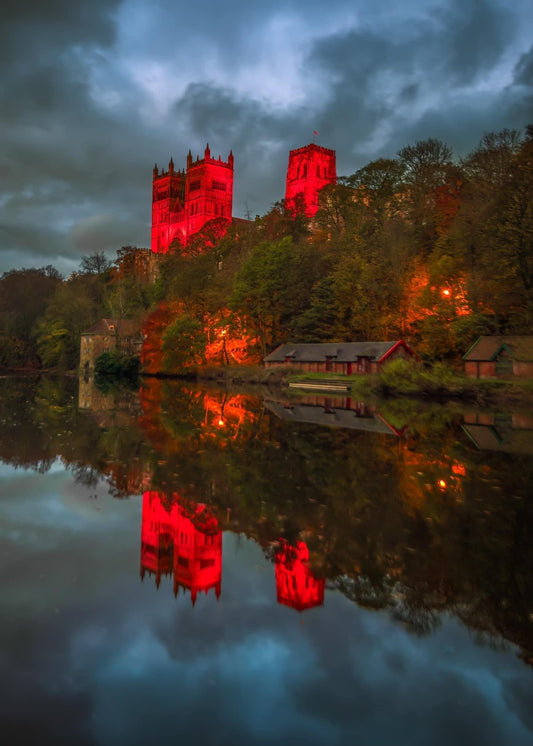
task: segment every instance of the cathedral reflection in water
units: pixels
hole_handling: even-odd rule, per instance
[[[173,590],[176,597],[180,588],[189,592],[193,606],[200,592],[207,594],[213,588],[218,601],[221,593],[222,563],[222,532],[219,528],[218,520],[206,505],[199,503],[186,504],[177,494],[167,495],[153,491],[148,491],[143,494],[140,576],[143,580],[145,575],[154,576],[158,589],[163,576],[173,577]],[[308,547],[303,541],[297,541],[295,547],[282,538],[275,554],[275,572],[278,603],[288,606],[299,611],[322,605],[324,601],[325,579],[317,578],[310,569]]]

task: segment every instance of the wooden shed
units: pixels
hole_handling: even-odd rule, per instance
[[[397,358],[408,358],[414,355],[410,347],[402,340],[395,341],[348,343],[315,343],[283,344],[277,348],[264,359],[265,367],[276,367],[282,365],[293,365],[300,369],[311,372],[327,372],[346,375],[376,373],[384,363]]]
[[[476,378],[497,377],[507,378],[518,377],[533,377],[533,336],[505,336],[480,336],[463,357],[465,375]]]

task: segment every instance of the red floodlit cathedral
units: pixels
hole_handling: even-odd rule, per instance
[[[233,181],[234,159],[231,151],[227,162],[212,158],[208,144],[202,158],[193,159],[190,149],[187,157],[186,170],[175,170],[173,160],[169,162],[168,171],[159,170],[156,163],[153,172],[152,216],[151,250],[156,253],[166,253],[171,243],[177,240],[183,245],[210,220],[221,218],[231,221],[232,215]]]
[[[285,207],[294,212],[304,209],[307,217],[313,217],[319,209],[318,197],[320,190],[329,184],[335,184],[337,179],[336,170],[336,152],[312,143],[306,146],[290,151],[286,182]]]
[[[218,520],[202,505],[197,503],[190,516],[180,504],[176,494],[166,500],[159,492],[147,491],[143,496],[141,542],[141,576],[143,580],[146,572],[154,576],[158,588],[163,576],[173,576],[173,589],[176,596],[180,587],[190,592],[193,606],[199,592],[208,593],[213,587],[218,600],[221,590],[222,560],[222,533],[218,528]]]
[[[281,540],[281,545],[275,556],[277,599],[278,603],[285,605],[300,611],[322,605],[324,601],[325,580],[315,577],[309,566],[309,551],[307,546],[303,541],[298,541],[295,547],[291,545],[285,540]]]
[[[153,174],[151,250],[156,253],[166,253],[174,240],[183,245],[209,221],[215,219],[232,220],[234,158],[231,150],[227,162],[212,157],[208,144],[201,160],[198,156],[194,161],[190,149],[187,157],[186,170],[176,170],[172,158],[166,171],[155,165]],[[287,208],[294,212],[302,210],[310,218],[318,211],[318,193],[324,186],[336,183],[336,152],[313,143],[289,152],[285,199]]]

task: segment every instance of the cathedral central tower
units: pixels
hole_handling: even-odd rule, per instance
[[[290,151],[286,183],[285,203],[287,208],[293,212],[303,209],[308,217],[314,216],[318,210],[319,206],[318,196],[321,189],[330,184],[335,184],[337,180],[336,167],[336,152],[312,143],[306,146]]]

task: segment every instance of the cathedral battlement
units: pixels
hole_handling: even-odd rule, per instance
[[[314,151],[319,152],[329,157],[336,158],[336,152],[337,151],[320,146],[315,143],[310,143],[309,145],[303,146],[299,148],[291,150],[289,154],[289,158],[294,157],[300,156],[304,154],[306,155]]]

